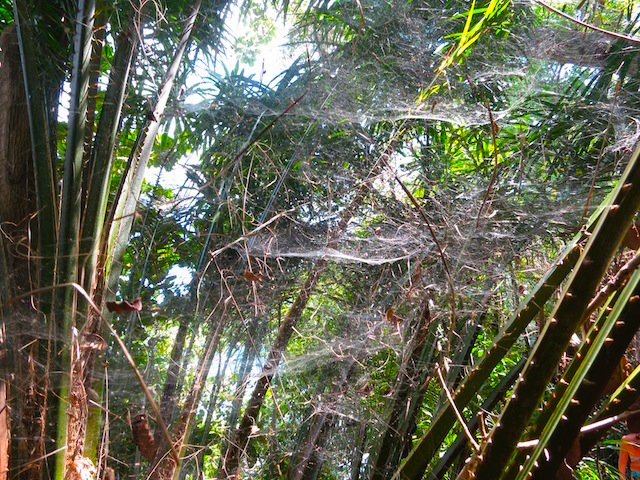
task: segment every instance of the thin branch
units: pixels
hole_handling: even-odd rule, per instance
[[[356,0],[356,2],[360,15],[360,21],[357,38],[356,36],[352,49],[353,53],[354,52],[362,35],[364,29],[365,23],[365,18],[363,8],[361,3],[360,0]]]
[[[640,44],[640,38],[633,37],[615,32],[610,31],[582,21],[573,17],[550,5],[540,0],[534,0],[534,2],[553,12],[562,17],[586,28],[596,31],[612,37],[618,39],[638,44]]]
[[[441,370],[439,365],[436,365],[435,369],[439,380],[449,402],[461,426],[466,437],[476,453],[480,451],[480,447],[468,428],[466,422],[464,418],[458,409],[442,375]]]
[[[615,291],[622,287],[640,264],[640,253],[638,253],[624,265],[610,281],[603,287],[602,287],[588,305],[586,315],[588,316],[604,304],[607,298]]]

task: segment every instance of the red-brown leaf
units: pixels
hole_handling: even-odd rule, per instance
[[[385,313],[385,317],[387,321],[388,322],[396,325],[400,323],[404,320],[403,318],[395,314],[394,308],[393,307],[389,307]]]
[[[243,275],[244,279],[250,282],[261,282],[262,280],[262,273],[260,272],[255,273],[248,270],[244,270]]]
[[[150,429],[147,416],[145,413],[140,413],[133,418],[131,424],[132,430],[133,442],[139,449],[142,456],[150,461],[154,458],[157,448],[155,443],[154,436],[151,432]]]
[[[114,313],[123,313],[142,310],[142,302],[141,298],[137,298],[130,301],[125,300],[121,302],[106,302],[106,306],[109,312]]]

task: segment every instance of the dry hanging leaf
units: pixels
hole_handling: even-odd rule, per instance
[[[130,301],[125,300],[121,302],[106,302],[106,306],[109,312],[114,313],[123,313],[142,310],[142,302],[141,298],[137,298]]]
[[[150,430],[148,419],[146,413],[140,413],[133,418],[131,423],[133,442],[138,448],[142,456],[148,460],[152,460],[155,455],[157,447],[156,447],[153,435]]]
[[[395,314],[394,308],[393,307],[389,307],[385,313],[385,317],[387,322],[397,325],[403,321],[404,319]]]
[[[82,340],[81,348],[88,350],[105,351],[108,347],[106,341],[99,335],[95,333],[85,333]]]
[[[638,250],[640,247],[640,224],[633,224],[630,228],[624,238],[622,243],[624,247],[630,248],[632,250]]]
[[[260,272],[255,273],[248,270],[244,270],[243,275],[244,279],[250,282],[261,282],[262,280],[262,273]]]

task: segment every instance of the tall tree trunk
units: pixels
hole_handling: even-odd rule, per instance
[[[402,438],[403,426],[408,420],[407,402],[412,391],[419,389],[421,376],[424,365],[420,361],[431,326],[431,316],[427,300],[424,305],[415,327],[413,336],[397,375],[392,411],[375,461],[371,473],[371,480],[383,480],[391,477],[396,468],[397,464],[390,459],[394,458],[399,459],[403,449],[406,439]]]
[[[367,436],[367,421],[361,420],[356,439],[356,449],[355,447],[351,465],[351,469],[350,480],[360,480],[360,472],[362,464]]]
[[[34,179],[30,132],[17,32],[15,24],[5,27],[0,36],[0,220],[4,236],[2,244],[6,286],[3,296],[14,296],[32,290],[37,284],[37,272],[30,261],[36,255],[30,241],[31,216],[36,212]],[[13,393],[11,409],[2,414],[0,429],[8,424],[7,412],[11,410],[14,420],[14,464],[30,465],[23,474],[26,479],[38,479],[42,475],[45,450],[43,432],[45,417],[44,392],[46,387],[43,383],[45,372],[38,368],[39,335],[45,333],[43,328],[38,326],[38,315],[30,301],[24,300],[7,308],[9,326],[2,334],[3,363],[8,360],[4,351],[8,343],[11,347],[12,362],[16,368],[11,390],[3,377],[2,385],[4,394],[3,403],[7,402],[9,390]],[[0,449],[9,447],[7,431]],[[11,338],[4,338],[6,330]],[[32,462],[33,457],[41,459]]]
[[[232,438],[222,456],[218,470],[218,479],[225,479],[237,478],[242,453],[246,449],[253,426],[257,424],[259,413],[264,401],[265,396],[270,387],[271,380],[275,374],[293,332],[306,307],[307,303],[319,280],[320,276],[326,267],[328,262],[323,259],[317,259],[307,275],[305,283],[301,288],[296,299],[287,314],[279,330],[266,362],[263,367],[238,427],[232,435]],[[335,245],[365,197],[366,183],[356,195],[344,212],[328,243],[329,247]]]

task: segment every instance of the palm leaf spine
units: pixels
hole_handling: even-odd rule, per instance
[[[58,242],[56,257],[56,282],[61,283],[77,282],[82,189],[82,163],[84,152],[84,134],[86,121],[89,83],[89,69],[91,54],[95,0],[80,0],[77,8],[70,104],[65,156]],[[70,400],[71,387],[76,379],[71,378],[74,372],[69,349],[73,347],[72,332],[75,322],[75,290],[68,287],[59,289],[55,294],[54,315],[57,321],[62,322],[62,339],[70,345],[63,345],[62,356],[62,375],[60,381],[60,399],[58,411],[57,446],[67,446],[56,454],[54,479],[61,480],[65,478],[69,458],[75,454],[73,446],[82,438],[69,438],[76,433],[69,430],[69,407],[76,407]]]
[[[557,367],[561,355],[566,349],[573,334],[584,319],[590,299],[594,296],[597,287],[629,228],[640,205],[640,144],[632,156],[627,167],[614,191],[614,195],[608,209],[604,212],[589,239],[554,311],[532,353],[514,394],[502,414],[499,421],[476,458],[480,459],[475,474],[478,480],[495,479],[496,472],[504,472],[522,432],[528,423]]]

